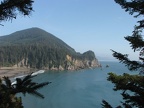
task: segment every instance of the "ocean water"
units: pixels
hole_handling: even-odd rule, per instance
[[[111,72],[119,74],[128,73],[132,73],[124,65],[117,62],[101,62],[102,66],[102,68],[91,69],[87,69],[76,71],[48,71],[44,73],[37,75],[33,80],[37,82],[44,82],[48,81],[52,82],[52,83],[45,87],[39,90],[39,92],[43,94],[45,97],[44,99],[38,98],[32,95],[26,94],[26,96],[22,95],[22,99],[24,107],[25,108],[101,108],[102,106],[102,100],[104,99],[108,102],[115,107],[120,104],[120,102],[122,99],[120,92],[116,92],[112,90],[114,86],[111,82],[107,81],[108,73]],[[107,68],[106,65],[110,65]]]

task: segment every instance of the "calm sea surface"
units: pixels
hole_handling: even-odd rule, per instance
[[[60,71],[55,72],[49,71],[42,74],[40,74],[34,78],[34,81],[39,82],[44,82],[48,81],[52,82],[52,83],[45,87],[39,90],[39,92],[43,94],[45,97],[44,99],[38,98],[34,96],[30,95],[26,95],[25,97],[22,97],[24,108],[101,108],[102,99],[103,99],[107,100],[110,104],[114,106],[114,107],[119,104],[122,98],[120,94],[120,92],[117,92],[113,91],[113,85],[111,82],[107,81],[107,77],[109,72],[113,72],[119,74],[126,73],[131,73],[125,66],[117,62],[101,62],[102,66],[103,66],[101,70],[101,68],[92,69],[88,69],[76,71],[66,71],[58,72]],[[107,68],[106,65],[110,65]]]

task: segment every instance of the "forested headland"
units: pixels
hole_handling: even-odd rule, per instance
[[[18,31],[9,35],[0,37],[0,67],[13,67],[11,66],[19,67],[23,67],[41,69],[47,69],[66,70],[72,70],[84,68],[95,67],[99,66],[98,60],[97,60],[93,51],[88,51],[82,54],[78,53],[72,48],[64,42],[55,36],[39,28],[32,28],[24,30]]]

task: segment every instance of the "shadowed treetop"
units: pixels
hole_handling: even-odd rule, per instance
[[[141,17],[141,20],[138,19],[138,25],[135,26],[131,36],[126,36],[125,39],[130,43],[130,47],[135,51],[140,51],[139,54],[139,61],[135,61],[131,60],[128,58],[128,54],[122,54],[118,52],[112,50],[113,52],[113,56],[117,59],[122,63],[123,63],[127,66],[129,70],[138,70],[135,72],[139,72],[139,74],[135,75],[130,75],[126,73],[125,73],[122,75],[117,75],[114,73],[109,73],[108,81],[111,81],[114,85],[114,86],[113,90],[122,92],[121,94],[123,98],[123,102],[122,100],[120,104],[123,104],[116,107],[117,108],[134,108],[132,107],[140,108],[144,108],[144,102],[143,104],[144,98],[144,83],[143,85],[144,79],[144,42],[143,37],[144,21],[144,17],[143,19],[144,13],[144,0],[115,0],[115,2],[119,4],[122,8],[123,10],[124,8],[127,13],[128,11],[130,15],[134,15],[135,18]],[[113,108],[109,103],[104,100],[101,102],[103,102],[102,107],[105,108]]]
[[[30,15],[31,11],[33,10],[32,5],[32,3],[35,1],[31,0],[3,0],[2,2],[1,0],[0,9],[0,22],[4,21],[8,21],[14,19],[16,19],[18,13],[22,14],[23,15]]]

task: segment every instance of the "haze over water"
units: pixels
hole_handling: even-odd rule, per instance
[[[130,73],[130,71],[123,65],[117,62],[101,62],[103,68],[89,69],[82,70],[76,71],[68,71],[58,72],[60,71],[54,72],[46,72],[42,74],[40,74],[34,78],[34,81],[39,82],[43,82],[48,81],[53,82],[40,90],[40,92],[46,97],[43,99],[37,98],[33,96],[29,95],[26,95],[26,96],[21,99],[23,99],[23,103],[25,108],[102,108],[101,104],[103,99],[104,99],[109,102],[109,103],[115,107],[119,105],[120,101],[122,98],[120,94],[120,92],[117,92],[113,91],[113,85],[111,82],[107,81],[107,77],[109,72],[113,72],[118,74],[127,73],[125,72]],[[110,65],[107,68],[106,65]]]

